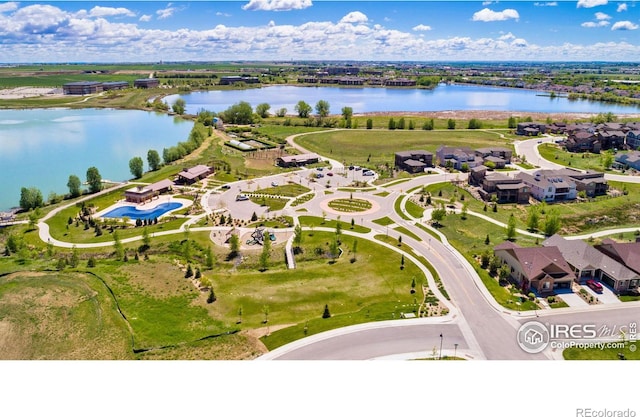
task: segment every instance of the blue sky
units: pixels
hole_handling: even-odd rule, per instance
[[[76,1],[49,2],[41,1],[0,2],[0,62],[122,62],[248,60],[399,60],[420,61],[511,60],[640,61],[640,3],[633,1],[584,0],[574,1],[341,1],[296,0],[248,0],[244,1],[106,1],[98,2]]]

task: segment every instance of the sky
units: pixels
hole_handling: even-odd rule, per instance
[[[636,1],[584,0],[570,1],[378,1],[267,0],[246,0],[242,1],[66,1],[48,2],[40,1],[0,2],[0,63],[208,61],[274,60],[479,61],[640,61],[640,4]]]

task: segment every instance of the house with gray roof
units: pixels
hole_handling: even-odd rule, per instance
[[[620,164],[620,166],[637,170],[640,170],[640,151],[632,151],[624,153],[620,152],[615,155],[614,159],[616,163]]]
[[[632,288],[637,287],[640,276],[637,272],[629,268],[608,255],[585,242],[581,240],[570,240],[556,234],[545,240],[542,244],[543,247],[556,247],[570,266],[579,280],[584,281],[591,279],[599,280],[611,288],[615,293],[624,293]]]
[[[395,152],[395,165],[396,169],[403,170],[412,173],[417,173],[424,172],[426,168],[433,167],[433,154],[430,152],[422,150],[414,150],[410,151]]]

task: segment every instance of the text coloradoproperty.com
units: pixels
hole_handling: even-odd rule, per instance
[[[579,348],[580,349],[598,349],[602,350],[607,349],[625,349],[626,347],[625,342],[589,342],[567,341],[551,341],[549,345],[551,348],[556,349]]]

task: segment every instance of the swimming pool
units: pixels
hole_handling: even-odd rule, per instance
[[[146,219],[155,219],[170,211],[180,208],[184,204],[176,202],[171,202],[169,203],[162,203],[152,209],[142,210],[132,206],[125,206],[116,208],[106,213],[101,217],[114,218],[118,218],[127,217],[134,220],[139,219],[143,220]]]

